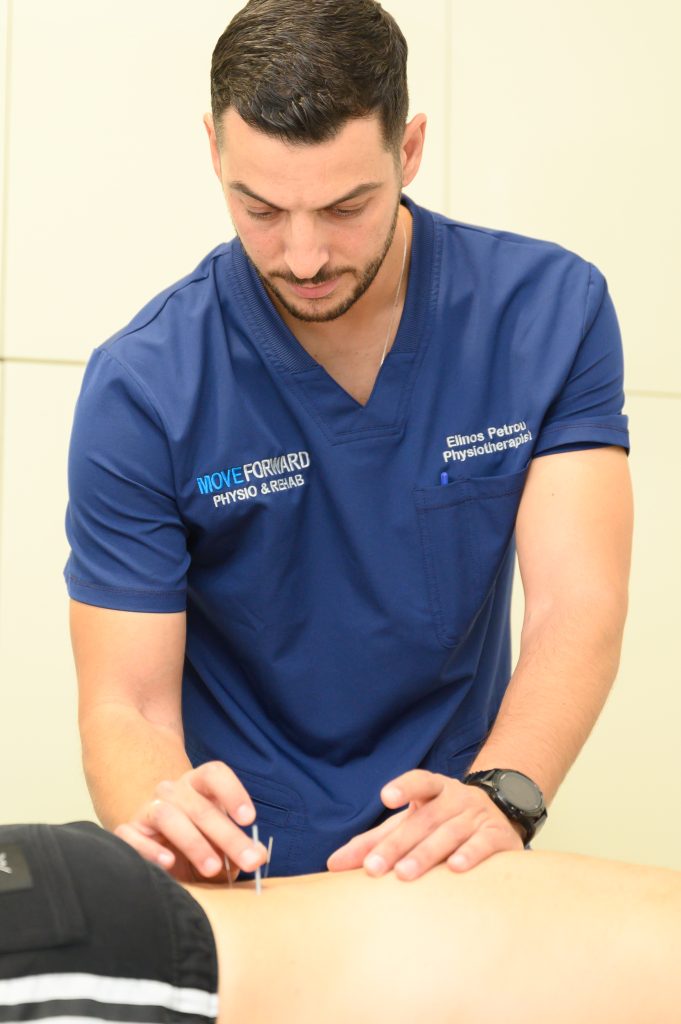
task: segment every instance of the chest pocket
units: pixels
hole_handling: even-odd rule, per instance
[[[459,479],[445,486],[418,489],[414,492],[429,598],[436,634],[440,643],[446,647],[454,647],[466,637],[494,584],[513,536],[518,507],[530,463],[522,471],[508,475]]]

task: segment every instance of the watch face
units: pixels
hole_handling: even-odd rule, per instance
[[[539,812],[542,806],[542,796],[537,786],[525,776],[518,772],[508,771],[501,775],[498,782],[499,789],[504,798],[520,810],[527,813]]]

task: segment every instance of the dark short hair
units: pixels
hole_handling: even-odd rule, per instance
[[[378,114],[385,146],[397,153],[402,139],[408,111],[406,67],[408,46],[394,19],[374,0],[250,0],[231,21],[215,45],[211,67],[211,105],[219,147],[222,143],[221,117],[230,106],[251,126],[289,142],[313,143],[331,140],[349,119]]]

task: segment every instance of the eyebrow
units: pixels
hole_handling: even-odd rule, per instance
[[[376,190],[382,186],[383,182],[368,182],[359,185],[343,196],[319,209],[326,210],[359,197],[369,192]],[[271,208],[280,212],[281,208],[254,192],[242,181],[237,180],[229,183],[230,189],[241,193]]]

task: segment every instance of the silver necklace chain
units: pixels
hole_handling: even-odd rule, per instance
[[[402,265],[394,301],[390,320],[381,358],[379,365],[379,369],[381,368],[385,359],[398,305],[402,282],[406,263],[407,247],[406,231],[403,223],[402,225],[404,244]]]

